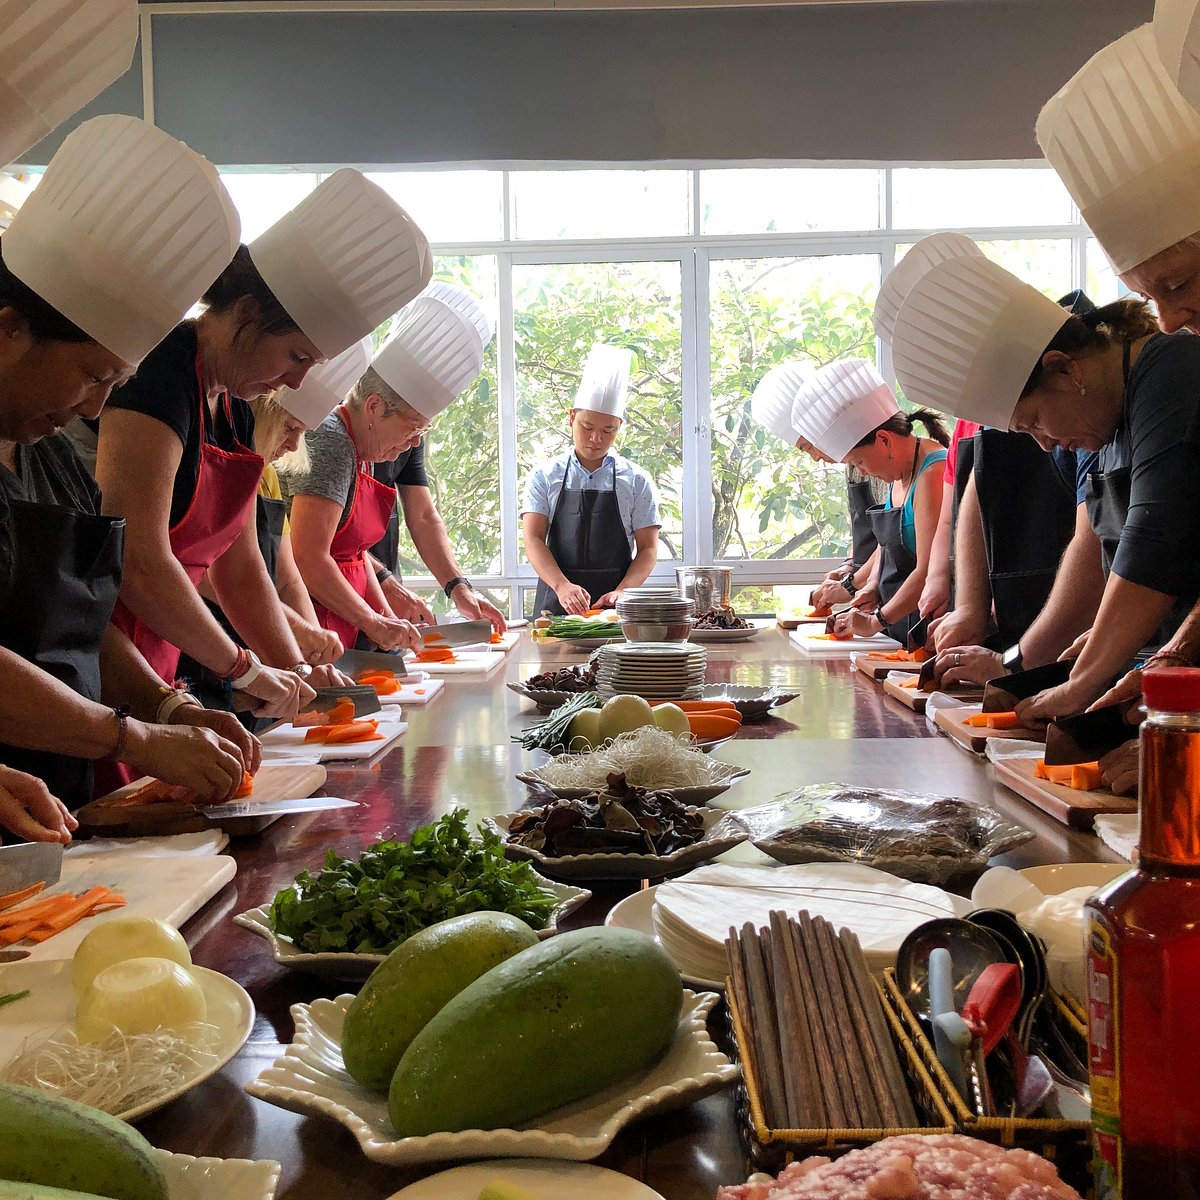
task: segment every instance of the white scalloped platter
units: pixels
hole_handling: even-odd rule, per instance
[[[159,1160],[167,1180],[169,1200],[273,1200],[281,1173],[281,1164],[271,1160],[226,1159],[193,1156],[158,1150]]]
[[[352,995],[291,1007],[297,1033],[283,1056],[244,1088],[250,1095],[298,1113],[326,1115],[351,1130],[367,1158],[394,1166],[472,1158],[552,1158],[583,1162],[602,1154],[625,1124],[650,1114],[681,1107],[729,1084],[739,1076],[739,1068],[716,1047],[707,1033],[706,1019],[718,996],[693,993],[684,989],[682,1013],[675,1040],[662,1057],[647,1070],[576,1103],[554,1110],[521,1129],[475,1130],[396,1139],[390,1124],[386,1096],[363,1089],[344,1070],[340,1047],[341,1030]]]
[[[510,1159],[468,1164],[443,1171],[412,1184],[393,1195],[389,1200],[475,1200],[488,1185],[501,1181],[521,1189],[535,1200],[560,1200],[567,1195],[573,1200],[665,1200],[661,1195],[636,1179],[608,1169],[582,1163],[531,1159]]]
[[[298,950],[290,940],[277,934],[270,923],[270,904],[239,913],[233,918],[234,922],[270,942],[275,961],[283,966],[346,981],[364,980],[387,955],[343,952],[310,953]],[[549,937],[557,931],[557,922],[591,898],[590,891],[545,878],[534,870],[541,890],[550,894],[557,900],[549,924],[538,932],[539,939]]]
[[[669,790],[681,804],[700,807],[729,789],[734,782],[750,774],[749,768],[710,758],[705,764],[710,779],[707,784],[678,787],[664,787],[659,790]],[[594,794],[597,788],[573,787],[550,784],[543,775],[548,762],[517,773],[518,781],[528,784],[532,782],[545,784],[559,799],[578,799]],[[559,755],[560,760],[571,756]],[[705,748],[696,743],[699,748]]]

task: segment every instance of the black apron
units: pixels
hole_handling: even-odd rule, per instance
[[[1050,455],[1026,434],[986,429],[975,436],[974,469],[998,639],[1003,648],[1017,643],[1043,608],[1049,596],[1063,554],[1075,531],[1076,490],[1068,487]]]
[[[881,606],[885,606],[917,567],[917,555],[904,545],[902,534],[903,510],[920,476],[919,465],[914,457],[913,478],[900,506],[889,508],[883,505],[874,505],[867,512],[880,552],[879,595]],[[909,631],[919,618],[919,613],[915,610],[888,625],[884,632],[906,646]]]
[[[100,648],[120,591],[125,531],[125,519],[97,516],[70,508],[9,499],[15,568],[7,603],[0,607],[0,643],[90,700],[101,701]],[[37,776],[69,808],[76,809],[92,800],[92,765],[90,760],[0,744],[0,759],[6,766]]]
[[[287,513],[286,501],[259,495],[256,499],[256,531],[258,543],[268,573],[273,584],[277,582],[277,566]]]
[[[576,460],[573,453],[569,458],[561,489],[550,521],[546,539],[547,547],[567,579],[588,591],[591,602],[616,589],[624,578],[633,560],[616,496],[616,467],[612,464],[613,488],[607,491],[580,489],[569,490],[567,486],[571,469]],[[564,611],[552,589],[539,579],[534,608],[535,616],[546,610],[555,615],[562,615]]]
[[[948,565],[950,588],[949,610],[953,610],[955,598],[956,542],[959,513],[962,500],[973,473],[976,447],[975,436],[968,438],[960,438],[957,445],[953,487],[953,492],[948,553]]]
[[[855,568],[862,567],[875,551],[877,545],[868,512],[875,502],[871,480],[868,476],[855,482],[847,471],[847,491],[851,530],[851,541],[850,560]]]

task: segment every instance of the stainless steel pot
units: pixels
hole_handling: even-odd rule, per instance
[[[727,606],[731,603],[733,568],[714,566],[692,566],[676,568],[677,588],[684,597],[694,600],[696,616],[701,615],[714,607]]]

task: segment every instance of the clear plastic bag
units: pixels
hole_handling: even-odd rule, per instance
[[[773,803],[731,814],[746,829],[754,845],[778,861],[790,864],[821,861],[860,863],[918,882],[944,884],[949,880],[981,871],[990,858],[1033,838],[1033,833],[1009,821],[992,808],[959,798],[927,795],[903,791],[831,783],[811,785],[778,797]]]

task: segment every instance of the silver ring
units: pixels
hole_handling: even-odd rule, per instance
[[[961,654],[956,652],[954,659],[954,665],[956,666],[961,665]]]

